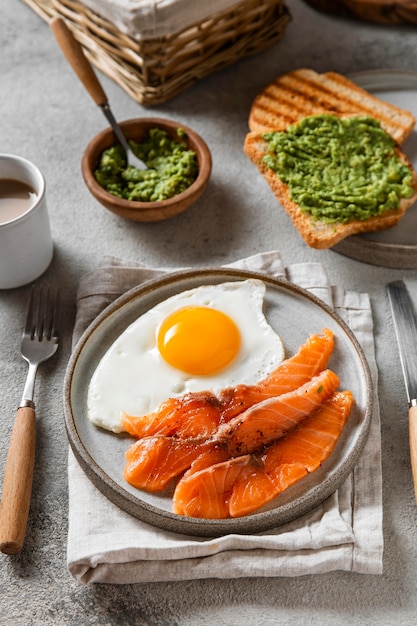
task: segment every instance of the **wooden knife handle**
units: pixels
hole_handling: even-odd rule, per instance
[[[409,410],[409,430],[410,452],[412,472],[414,486],[415,496],[417,501],[417,406],[411,406]]]
[[[34,409],[29,407],[18,408],[12,433],[6,462],[3,485],[2,498],[0,508],[0,551],[6,554],[16,554],[23,548],[31,497],[34,468],[36,436],[36,418]]]
[[[107,104],[107,97],[90,63],[86,57],[81,46],[67,26],[64,20],[60,17],[54,17],[49,23],[51,29],[59,46],[78,77],[96,104],[100,106]]]

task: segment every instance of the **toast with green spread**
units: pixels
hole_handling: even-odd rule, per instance
[[[290,125],[307,116],[328,113],[342,117],[369,115],[380,121],[382,128],[392,136],[398,144],[402,144],[412,131],[416,122],[414,116],[409,112],[382,100],[363,89],[347,78],[335,72],[318,73],[310,69],[297,69],[279,77],[264,88],[254,100],[249,114],[249,127],[250,131],[284,130]]]
[[[417,200],[417,176],[408,158],[378,120],[369,116],[339,117],[333,114],[326,113],[302,117],[300,121],[281,130],[252,131],[246,136],[244,151],[266,180],[278,200],[309,247],[321,249],[329,248],[348,236],[364,232],[383,230],[397,224],[407,209]]]

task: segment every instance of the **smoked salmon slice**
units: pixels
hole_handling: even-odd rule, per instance
[[[247,475],[252,460],[250,455],[244,455],[209,467],[198,472],[193,472],[189,475],[185,475],[176,486],[173,499],[173,512],[180,515],[208,519],[221,519],[229,517],[229,501],[235,483],[241,475]]]
[[[207,438],[215,433],[220,425],[229,421],[250,407],[269,398],[278,396],[296,389],[305,383],[325,368],[334,349],[334,337],[332,331],[326,328],[319,334],[312,334],[292,357],[285,360],[269,375],[256,385],[241,385],[223,390],[218,397],[209,391],[191,393],[175,398],[168,399],[155,412],[142,416],[134,416],[121,412],[121,425],[128,433],[139,438],[156,435],[175,436],[183,438],[200,437]]]
[[[251,407],[226,424],[221,426],[216,433],[216,441],[226,443],[230,456],[235,456],[253,452],[261,447],[269,444],[283,436],[293,429],[332,395],[339,385],[339,377],[332,371],[327,369],[314,377],[309,381],[295,390],[277,397],[269,398]]]
[[[159,435],[142,438],[128,448],[125,454],[126,462],[123,474],[126,481],[138,488],[151,492],[162,491],[172,479],[183,473],[202,457],[200,463],[195,466],[200,469],[209,465],[222,462],[229,458],[226,448],[217,446],[211,441],[196,441],[191,439],[185,440]]]
[[[211,519],[222,519],[228,517],[239,517],[253,512],[266,504],[308,474],[316,470],[331,454],[349,417],[354,400],[350,391],[336,392],[313,413],[284,438],[255,454],[247,454],[195,471],[191,468],[177,484],[173,499],[173,509],[176,514],[193,517]]]
[[[220,422],[221,410],[221,404],[218,398],[210,392],[193,392],[174,398],[170,398],[161,404],[156,412],[143,416],[134,416],[121,412],[121,424],[124,430],[130,434],[139,438],[148,436],[159,435],[171,436],[175,435],[183,438],[208,437],[216,430]]]
[[[204,454],[223,455],[224,460],[254,452],[285,436],[332,395],[339,385],[339,378],[335,373],[327,369],[318,374],[306,383],[295,390],[273,398],[269,398],[251,407],[226,424],[222,425],[210,439],[183,439],[176,437],[155,436],[140,439],[129,448],[125,454],[127,462],[124,469],[124,477],[128,482],[136,487],[150,491],[162,490],[172,478],[181,474]],[[200,459],[200,467],[206,460]]]

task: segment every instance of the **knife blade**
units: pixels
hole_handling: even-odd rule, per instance
[[[417,501],[417,324],[413,304],[408,291],[403,281],[399,280],[388,283],[387,288],[393,319],[395,333],[398,345],[400,358],[407,394],[409,409],[408,415],[409,419],[409,433],[410,455],[415,496]]]

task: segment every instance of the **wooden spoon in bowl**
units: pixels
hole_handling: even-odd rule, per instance
[[[57,42],[65,56],[80,80],[94,101],[101,109],[112,128],[118,140],[125,151],[128,164],[140,170],[146,170],[147,166],[134,154],[127,141],[121,129],[113,115],[110,108],[107,97],[90,63],[84,53],[81,46],[67,26],[64,20],[60,17],[55,17],[50,20],[49,24]]]

